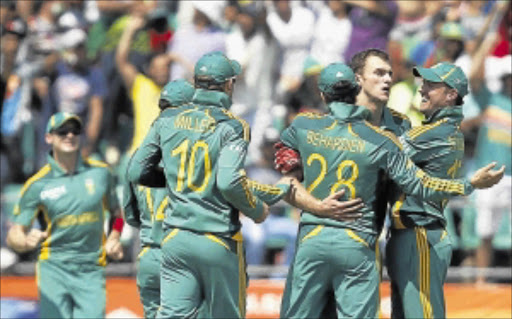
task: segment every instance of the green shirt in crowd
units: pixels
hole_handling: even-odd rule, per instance
[[[279,188],[250,182],[245,175],[244,166],[250,135],[250,128],[246,122],[233,116],[228,110],[231,105],[230,97],[222,92],[197,89],[192,102],[193,107],[174,115],[162,113],[153,124],[145,140],[131,159],[128,170],[128,179],[132,182],[154,187],[166,185],[169,198],[169,213],[165,215],[164,228],[180,228],[203,233],[209,232],[224,235],[232,235],[240,229],[239,211],[254,219],[261,218],[263,211],[263,201],[251,190],[251,186],[267,196],[272,197],[271,201],[277,201],[285,195],[289,186]],[[163,173],[156,168],[161,159],[164,167]]]
[[[34,219],[41,213],[49,236],[41,245],[39,260],[48,260],[77,263],[96,263],[102,266],[106,265],[106,253],[104,247],[106,239],[103,229],[106,211],[114,212],[118,207],[118,201],[114,190],[113,177],[105,163],[91,159],[83,160],[79,156],[75,172],[71,175],[66,173],[58,164],[51,155],[48,155],[48,164],[26,182],[21,191],[21,197],[14,211],[14,222],[23,226],[30,227]]]
[[[467,194],[472,191],[472,187],[468,181],[451,181],[432,178],[416,167],[401,150],[401,145],[394,134],[374,126],[367,122],[371,114],[368,110],[362,107],[336,102],[329,104],[330,115],[322,116],[311,114],[299,115],[283,133],[281,139],[285,145],[299,151],[303,164],[305,186],[316,198],[323,198],[344,188],[346,192],[345,198],[361,198],[365,204],[362,218],[352,222],[345,222],[317,216],[309,212],[302,212],[301,223],[327,225],[351,229],[377,235],[381,230],[384,211],[379,206],[378,196],[388,177],[395,181],[406,193],[423,198],[434,200],[441,200],[450,196]]]

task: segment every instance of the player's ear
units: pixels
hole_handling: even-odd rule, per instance
[[[355,75],[357,83],[361,86],[362,82],[362,76],[360,74],[356,73]]]
[[[47,133],[45,135],[45,140],[47,144],[52,144],[54,140],[54,138],[53,134]]]
[[[456,101],[458,96],[458,92],[454,89],[449,89],[447,93],[447,96],[448,100],[456,102],[454,101]],[[454,104],[453,102],[452,104]]]

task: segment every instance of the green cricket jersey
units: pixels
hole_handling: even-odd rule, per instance
[[[377,195],[386,175],[393,179],[406,193],[423,198],[439,200],[455,195],[464,195],[470,193],[473,189],[469,182],[460,180],[442,180],[430,177],[415,166],[401,150],[401,145],[393,134],[372,125],[366,121],[370,115],[369,111],[362,107],[335,102],[329,105],[330,115],[323,116],[308,114],[299,115],[283,133],[281,139],[285,145],[299,151],[303,162],[304,181],[307,188],[316,198],[324,198],[331,194],[344,188],[346,192],[345,198],[361,198],[366,206],[362,209],[363,217],[353,222],[344,222],[317,216],[309,212],[302,212],[301,223],[327,225],[347,228],[376,235],[380,232],[382,216],[377,216],[378,204]]]
[[[410,130],[401,137],[405,154],[420,168],[430,175],[439,178],[458,178],[464,155],[464,137],[460,129],[460,124],[463,118],[461,106],[454,106],[441,109],[424,121],[422,126]],[[392,227],[397,228],[404,228],[433,225],[438,222],[445,226],[444,208],[446,204],[446,199],[426,200],[411,196],[402,195],[394,205],[392,209]]]
[[[183,111],[176,115],[161,114],[153,124],[144,142],[131,159],[128,171],[128,179],[132,182],[154,186],[165,180],[169,197],[169,212],[165,217],[164,224],[165,228],[176,227],[204,233],[208,232],[229,235],[236,233],[241,227],[238,215],[238,210],[256,220],[263,212],[263,201],[252,192],[243,167],[250,137],[250,129],[246,122],[233,116],[228,110],[231,105],[230,97],[222,92],[197,89],[192,102],[193,108]],[[283,189],[267,186],[271,188],[257,187],[261,193],[269,189],[277,194],[271,196],[281,198],[286,194],[288,186],[283,186]],[[165,172],[159,172],[156,168],[162,158]]]
[[[383,108],[382,116],[380,126],[381,129],[386,130],[391,132],[397,136],[401,136],[405,132],[411,128],[411,123],[407,116],[400,113],[388,107]]]
[[[114,190],[113,177],[105,163],[89,159],[83,160],[79,157],[74,175],[67,174],[55,161],[51,155],[48,155],[48,164],[26,182],[21,192],[21,197],[14,211],[15,223],[29,227],[38,215],[42,214],[47,227],[48,237],[41,245],[39,260],[52,260],[77,263],[96,263],[104,266],[106,262],[106,253],[104,247],[106,238],[103,230],[105,209],[111,212],[118,208],[118,202]]]
[[[124,189],[123,204],[126,222],[133,227],[140,229],[140,236],[141,246],[160,247],[160,244],[163,239],[163,232],[162,225],[169,199],[165,188],[151,188],[140,185],[135,185],[128,182]]]
[[[485,112],[483,114],[483,120],[479,130],[477,142],[475,158],[477,167],[482,167],[494,161],[498,161],[498,167],[506,164],[505,175],[512,175],[512,121],[512,102],[510,97],[498,93],[492,94],[485,88],[486,92],[484,94],[488,95]]]

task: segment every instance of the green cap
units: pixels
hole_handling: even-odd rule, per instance
[[[241,66],[237,61],[228,59],[223,53],[218,51],[209,53],[202,56],[195,65],[194,74],[195,77],[202,76],[210,77],[214,82],[219,83],[223,83],[232,78],[240,74],[241,70]]]
[[[450,39],[459,40],[463,40],[463,31],[462,27],[459,23],[451,22],[446,22],[441,26],[440,33],[440,37]]]
[[[437,64],[430,68],[417,67],[413,68],[413,74],[418,77],[421,77],[426,80],[432,82],[442,82],[446,84],[450,87],[456,89],[460,97],[464,97],[468,92],[468,80],[461,68],[453,64],[446,62],[442,62]]]
[[[358,85],[353,71],[348,65],[341,63],[333,63],[325,67],[320,74],[320,78],[318,86],[320,90],[325,93],[331,94],[335,93],[333,87],[337,83],[341,81],[346,81],[350,82],[354,86]]]
[[[65,112],[59,112],[52,115],[47,124],[46,131],[48,133],[49,133],[53,130],[57,129],[63,125],[65,123],[71,120],[74,120],[79,123],[80,127],[82,127],[82,122],[80,118],[76,115],[71,113]]]
[[[167,83],[163,88],[161,92],[160,99],[168,101],[172,106],[180,106],[190,102],[195,92],[194,87],[188,81],[184,80],[176,80]]]

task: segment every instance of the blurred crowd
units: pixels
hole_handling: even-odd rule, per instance
[[[487,88],[492,93],[503,92],[510,104],[512,16],[509,1],[460,1],[264,0],[184,1],[144,0],[101,1],[97,0],[31,0],[17,1],[1,0],[0,5],[1,35],[1,138],[2,234],[4,234],[12,206],[22,184],[45,163],[48,146],[44,141],[44,132],[49,116],[58,111],[77,113],[85,124],[82,140],[83,156],[94,156],[109,163],[122,181],[126,160],[142,140],[158,111],[157,103],[161,87],[170,80],[182,78],[192,81],[193,65],[203,54],[212,51],[224,51],[227,56],[240,62],[243,72],[236,84],[232,111],[250,123],[252,138],[246,171],[250,177],[263,183],[274,183],[280,176],[273,169],[273,145],[279,138],[280,132],[298,112],[326,112],[317,87],[317,79],[322,68],[332,62],[349,62],[354,53],[369,48],[384,49],[391,57],[394,81],[388,106],[408,116],[414,125],[421,125],[422,116],[416,108],[422,100],[417,90],[420,84],[412,74],[412,67],[419,65],[429,67],[446,60],[461,66],[474,85]],[[248,264],[288,264],[292,258],[299,213],[283,203],[272,207],[272,216],[260,226],[244,219],[244,229]],[[463,257],[453,259],[453,264],[471,263],[471,251],[480,245],[475,230],[476,216],[472,198],[454,203],[448,211],[452,236]],[[487,105],[475,93],[465,99],[463,128],[466,138],[466,173],[478,162],[479,134]],[[126,231],[124,245],[138,248],[136,232]],[[510,261],[511,242],[494,244],[496,250],[508,252],[506,260]],[[132,261],[137,254],[126,254],[125,261]],[[504,122],[511,130],[510,112]]]

